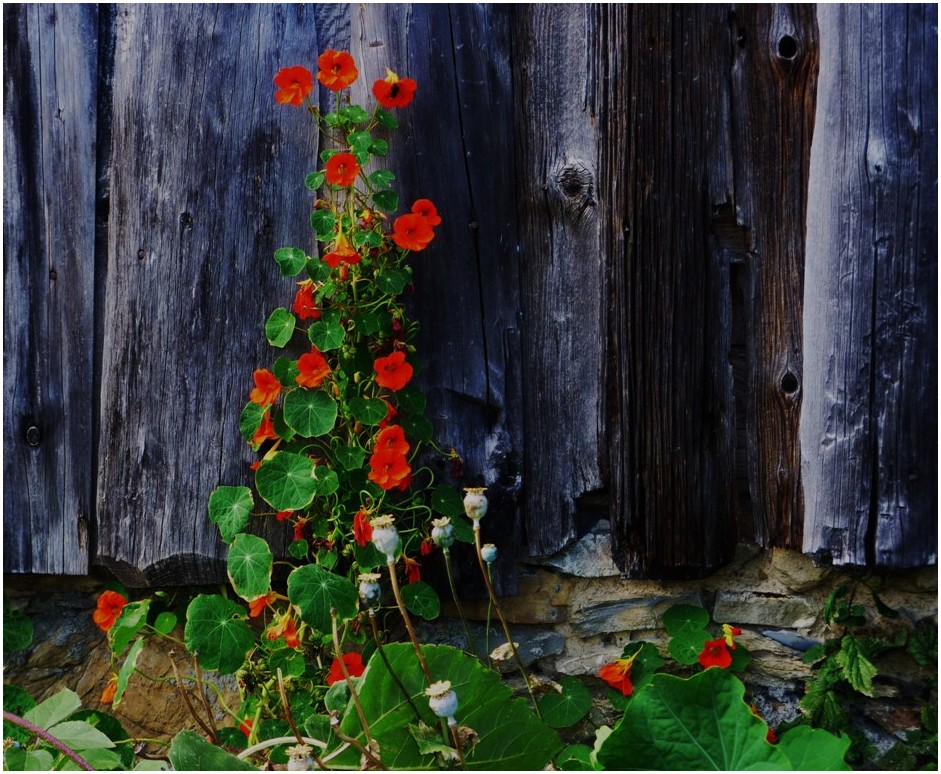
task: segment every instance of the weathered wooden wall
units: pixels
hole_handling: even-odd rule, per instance
[[[4,565],[7,572],[84,573],[90,559],[137,585],[222,579],[223,546],[205,514],[208,495],[217,484],[249,482],[247,450],[235,427],[255,367],[269,359],[261,328],[268,311],[293,297],[270,258],[277,246],[311,247],[305,223],[310,197],[302,182],[318,146],[308,120],[271,100],[273,74],[282,66],[313,63],[324,48],[350,49],[360,66],[359,99],[387,65],[419,81],[418,98],[401,117],[389,161],[403,197],[431,197],[445,218],[432,249],[416,258],[414,310],[423,327],[418,344],[438,437],[465,455],[467,482],[489,485],[497,518],[485,521],[486,537],[499,545],[501,590],[515,589],[514,558],[556,553],[603,516],[611,519],[619,564],[631,576],[702,575],[729,559],[737,533],[762,545],[828,549],[835,562],[898,565],[935,561],[936,525],[936,12],[927,6],[820,9],[802,5],[498,5],[15,6],[5,10],[4,373]]]

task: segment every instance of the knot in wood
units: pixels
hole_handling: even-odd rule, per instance
[[[580,162],[573,162],[565,165],[559,170],[555,177],[555,184],[562,195],[565,207],[578,215],[582,215],[588,207],[594,207],[596,203],[594,196],[594,174],[588,166]]]
[[[797,55],[799,51],[799,43],[793,36],[786,34],[779,38],[777,46],[777,52],[779,57],[786,60],[793,60]]]

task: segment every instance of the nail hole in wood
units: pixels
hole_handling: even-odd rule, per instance
[[[26,441],[30,446],[35,447],[40,444],[42,437],[39,427],[32,425],[26,429],[25,437]]]
[[[783,35],[778,42],[778,53],[780,57],[785,59],[790,60],[796,57],[798,50],[798,44],[795,38],[789,35]]]
[[[799,382],[797,376],[788,370],[783,376],[780,383],[783,392],[788,395],[794,394],[799,389]]]

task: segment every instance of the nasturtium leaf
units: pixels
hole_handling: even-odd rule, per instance
[[[399,199],[399,194],[389,188],[388,190],[379,191],[373,194],[373,203],[379,209],[388,212],[393,212],[398,209]]]
[[[574,744],[565,748],[556,758],[554,762],[556,767],[560,770],[566,770],[589,771],[594,769],[591,759],[592,748],[582,744]]]
[[[22,717],[29,711],[36,706],[36,701],[24,690],[15,685],[4,683],[2,695],[3,710]],[[28,743],[32,736],[30,731],[4,720],[3,725],[3,739],[11,738],[23,744]]]
[[[49,733],[69,747],[75,750],[88,750],[114,748],[114,743],[110,738],[87,722],[82,720],[70,720],[59,723],[48,729]]]
[[[256,472],[256,486],[261,497],[277,511],[292,511],[301,509],[310,504],[316,491],[317,483],[313,475],[314,463],[308,457],[290,452],[277,452],[272,458],[264,460]]]
[[[291,387],[295,386],[295,380],[299,372],[296,361],[290,359],[285,357],[280,357],[272,364],[272,371],[283,387]]]
[[[109,633],[112,652],[114,656],[120,656],[134,637],[139,633],[146,623],[151,600],[146,599],[140,601],[129,603],[124,606]]]
[[[358,331],[366,335],[387,334],[391,331],[391,314],[386,310],[373,310],[356,315],[354,318]]]
[[[200,664],[206,668],[216,670],[223,674],[232,674],[243,664],[245,655],[255,643],[255,637],[245,620],[246,610],[240,605],[219,595],[200,594],[188,606],[184,638],[187,649],[198,656]]]
[[[334,450],[333,455],[337,464],[341,469],[349,471],[362,467],[365,459],[365,452],[362,448],[341,446]]]
[[[157,616],[153,624],[153,628],[158,632],[165,635],[170,634],[176,626],[178,618],[175,613],[168,611],[164,611]]]
[[[337,404],[327,393],[321,390],[312,390],[301,388],[295,388],[284,398],[283,411],[285,422],[300,435],[308,438],[321,436],[331,431],[336,423],[337,413]]]
[[[323,241],[332,238],[335,233],[336,220],[334,214],[327,210],[321,210],[319,209],[312,212],[310,218],[311,225],[319,240]]]
[[[853,770],[844,760],[851,743],[849,735],[837,736],[823,729],[816,729],[806,725],[799,725],[781,734],[776,746],[786,757],[790,763],[789,770],[808,771]]]
[[[291,277],[296,276],[306,267],[307,257],[303,250],[291,247],[285,247],[275,251],[274,257],[280,268],[281,275]]]
[[[451,521],[454,531],[454,535],[457,541],[466,543],[471,545],[475,545],[475,538],[471,523],[468,519],[461,517],[456,518],[452,517]]]
[[[23,748],[12,748],[4,752],[4,768],[11,771],[53,771],[54,758],[51,753],[43,749],[30,750]]]
[[[458,491],[451,487],[444,484],[440,484],[433,489],[431,506],[433,511],[452,518],[464,516],[463,496]]]
[[[372,142],[369,147],[369,152],[376,156],[385,156],[388,152],[388,143],[385,139],[379,138]]]
[[[307,557],[309,550],[309,546],[307,541],[303,539],[299,539],[292,542],[288,547],[288,551],[291,556],[296,559],[303,559]]]
[[[389,170],[381,169],[375,171],[368,175],[369,182],[378,190],[387,189],[395,178],[394,174]]]
[[[120,704],[129,682],[131,676],[133,675],[136,663],[144,647],[144,638],[139,638],[134,643],[129,650],[127,656],[118,673],[118,677],[115,696],[112,702],[112,707],[117,708]]]
[[[681,604],[670,607],[663,615],[663,626],[671,637],[668,647],[671,656],[678,662],[685,665],[691,665],[696,663],[705,643],[711,638],[706,628],[709,622],[709,614],[704,608],[690,605]]]
[[[371,133],[364,130],[350,132],[347,138],[347,142],[354,152],[368,149],[373,140]]]
[[[396,392],[395,399],[400,410],[408,413],[419,414],[423,413],[427,404],[427,399],[424,393],[414,386],[408,385]]]
[[[309,191],[317,191],[323,184],[325,179],[325,175],[323,171],[309,172],[305,177],[305,185]]]
[[[270,581],[273,564],[273,556],[267,542],[263,539],[254,535],[243,533],[237,536],[230,547],[227,559],[227,572],[234,591],[247,602],[267,594],[270,588]]]
[[[432,423],[424,416],[420,414],[406,414],[401,417],[400,423],[406,434],[424,443],[430,442],[434,433],[434,429]]]
[[[336,323],[332,323],[321,320],[310,325],[308,335],[311,342],[318,349],[322,352],[327,352],[339,348],[343,343],[346,333],[342,325]]]
[[[674,637],[668,642],[668,650],[671,656],[679,663],[685,665],[692,665],[696,664],[705,644],[711,637],[708,632],[704,631],[688,631]]]
[[[407,271],[400,269],[389,269],[375,277],[376,286],[384,293],[391,295],[397,295],[402,292],[410,280],[410,276]]]
[[[232,541],[236,535],[244,529],[249,521],[254,503],[251,491],[248,487],[240,486],[219,486],[210,494],[209,503],[209,520],[218,526],[223,540],[228,543]]]
[[[342,151],[335,148],[325,148],[318,153],[320,158],[323,162],[327,162],[332,157]],[[331,125],[337,125],[338,122],[334,123],[329,122],[332,116],[336,116],[339,118],[343,118],[337,113],[329,114],[324,119]]]
[[[372,542],[368,542],[365,546],[353,545],[353,549],[354,557],[358,566],[361,571],[369,571],[386,564],[386,557],[378,551]]]
[[[539,698],[538,703],[542,719],[550,726],[558,729],[570,727],[585,717],[591,706],[592,698],[588,689],[578,678],[570,677],[560,678],[559,683],[563,689],[561,694],[554,691],[548,691]]]
[[[169,750],[170,761],[175,771],[256,771],[255,767],[207,741],[194,731],[182,730],[174,737]]]
[[[315,469],[315,477],[317,481],[317,485],[316,494],[322,496],[329,496],[338,490],[339,486],[339,480],[336,472],[327,466],[317,466]]]
[[[332,570],[336,565],[338,561],[338,555],[336,550],[332,550],[322,547],[317,551],[316,558],[315,556],[317,565],[327,570]]]
[[[285,308],[278,308],[273,311],[266,322],[265,329],[267,339],[271,345],[279,348],[285,346],[293,335],[296,323],[296,319],[294,315]]]
[[[261,424],[265,412],[265,408],[253,402],[249,402],[243,409],[240,416],[239,425],[239,431],[245,441],[251,443],[254,436]]]
[[[634,657],[630,675],[635,694],[642,688],[650,682],[656,670],[663,666],[665,662],[654,644],[641,640],[628,643],[625,647],[621,657],[627,658]]]
[[[729,667],[730,671],[737,673],[744,671],[751,662],[752,658],[751,654],[743,645],[738,645],[733,649],[731,649],[732,661]]]
[[[282,648],[271,653],[268,659],[268,667],[273,675],[277,675],[277,671],[280,667],[283,678],[299,677],[304,674],[306,664],[304,656],[302,652],[289,648]]]
[[[63,721],[73,713],[80,709],[81,701],[77,694],[68,689],[62,689],[25,713],[24,719],[42,729],[47,730],[52,726]]]
[[[3,616],[3,645],[4,653],[8,654],[28,648],[32,644],[34,628],[31,619],[20,610],[4,603]]]
[[[399,124],[393,113],[385,108],[377,107],[375,111],[375,116],[378,123],[385,128],[396,129]]]
[[[440,602],[437,592],[429,585],[421,580],[406,585],[400,590],[406,607],[409,611],[427,620],[434,620],[440,615]]]
[[[318,257],[308,260],[307,267],[307,273],[309,278],[315,282],[325,282],[329,277],[331,272],[330,267],[326,264]]]
[[[370,114],[359,105],[350,105],[340,109],[338,112],[341,117],[350,122],[355,123],[362,123],[370,119]]]
[[[656,675],[645,689],[637,693],[627,705],[622,719],[602,745],[597,755],[599,762],[607,769],[706,770],[782,769],[787,767],[787,758],[766,740],[767,724],[751,712],[744,700],[744,684],[724,669],[710,668],[692,677],[684,679],[661,673]]]
[[[380,399],[370,399],[357,397],[350,400],[349,404],[351,412],[354,418],[360,421],[365,425],[370,426],[376,425],[384,419],[388,413],[388,407],[384,401]]]
[[[299,608],[304,621],[320,631],[329,633],[332,629],[331,609],[335,609],[340,620],[356,617],[358,609],[358,592],[351,582],[345,578],[314,565],[304,565],[292,571],[288,578],[288,595],[291,602]]]
[[[840,649],[834,657],[835,662],[841,667],[844,677],[856,691],[868,696],[873,696],[873,688],[872,679],[878,672],[877,668],[867,657],[858,639],[851,635],[842,638]]]

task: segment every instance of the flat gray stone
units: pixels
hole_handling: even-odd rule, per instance
[[[680,604],[703,606],[699,594],[691,592],[686,594],[649,596],[606,602],[584,608],[573,614],[570,620],[571,625],[583,636],[620,632],[657,629],[661,627],[662,614],[670,607]]]
[[[809,628],[816,622],[818,611],[806,598],[764,593],[722,591],[717,595],[713,617],[716,622],[735,624],[749,624],[772,628],[799,629]]]

